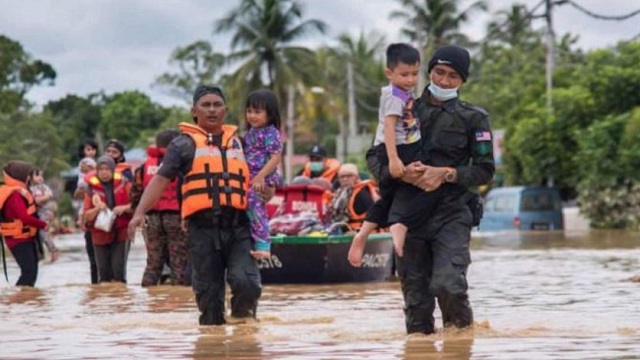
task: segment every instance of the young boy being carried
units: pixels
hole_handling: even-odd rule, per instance
[[[402,43],[390,44],[386,51],[386,64],[385,75],[390,82],[388,86],[382,88],[381,93],[379,111],[379,121],[374,142],[374,148],[381,164],[388,165],[390,176],[394,179],[379,184],[382,198],[369,209],[365,220],[360,230],[353,239],[348,258],[349,262],[354,266],[360,266],[362,262],[363,251],[368,237],[376,228],[391,224],[390,229],[396,254],[402,258],[405,236],[408,229],[404,219],[410,216],[412,209],[405,209],[402,204],[394,202],[394,194],[399,186],[411,186],[399,180],[404,174],[406,164],[419,160],[420,148],[420,127],[417,119],[413,113],[414,100],[412,90],[416,84],[420,67],[420,55],[417,49],[407,44]],[[401,215],[389,218],[390,211]],[[432,207],[428,206],[423,209]]]

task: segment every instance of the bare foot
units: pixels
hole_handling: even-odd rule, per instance
[[[59,257],[59,251],[57,250],[53,250],[55,251],[50,252],[50,257],[51,255],[50,262],[51,263],[53,263],[57,261]]]
[[[360,267],[362,264],[362,260],[363,254],[367,239],[367,236],[359,232],[359,233],[355,235],[352,241],[350,249],[348,255],[348,260],[352,266],[356,267]]]

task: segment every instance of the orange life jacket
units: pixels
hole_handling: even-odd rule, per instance
[[[132,168],[131,164],[125,163],[117,163],[116,166],[115,171],[118,172],[122,172],[128,169],[131,170],[132,170]]]
[[[163,192],[160,199],[158,200],[150,210],[153,211],[168,211],[166,210],[177,211],[181,208],[178,199],[178,181],[176,177]],[[147,159],[143,165],[143,187],[146,188],[151,180],[158,170],[160,157],[164,155],[164,148],[158,148],[154,146],[147,147]]]
[[[128,183],[121,173],[115,172],[113,176],[113,189],[115,206],[125,205],[130,203],[129,192],[126,186]],[[89,195],[92,196],[96,194],[99,196],[102,202],[107,203],[104,185],[102,184],[97,175],[94,174],[87,182],[89,189]],[[116,218],[114,225],[114,229],[122,229],[127,227],[132,215],[129,213],[124,213]],[[97,229],[92,229],[92,232],[97,232],[104,233],[104,231]]]
[[[328,181],[333,182],[341,165],[338,159],[332,158],[327,158],[324,162],[323,167],[323,171],[320,176],[321,177],[327,179]],[[310,178],[311,176],[310,162],[307,162],[301,175],[305,176]]]
[[[0,186],[0,213],[6,201],[14,192],[18,192],[27,202],[27,212],[30,216],[36,214],[37,208],[32,194],[29,192],[25,183],[10,176],[6,172],[4,173],[5,185]],[[35,236],[38,232],[38,228],[30,226],[26,226],[18,219],[3,219],[0,223],[0,232],[3,236],[18,239],[27,239]]]
[[[352,230],[359,230],[366,217],[366,210],[362,213],[356,213],[354,205],[355,205],[355,201],[360,192],[364,190],[365,188],[368,189],[374,202],[378,200],[379,196],[378,189],[374,181],[370,180],[366,180],[358,183],[353,187],[353,190],[348,202],[347,208],[349,220],[349,225]]]
[[[207,133],[201,128],[195,125],[187,123],[181,123],[179,127],[182,133],[189,135],[195,143],[195,153],[190,172],[184,176],[182,187],[182,202],[181,217],[185,219],[198,211],[210,209],[218,210],[222,207],[230,207],[241,210],[246,210],[248,201],[247,197],[250,180],[250,175],[243,151],[241,139],[237,136],[237,126],[223,125],[222,143],[220,147],[211,144]]]

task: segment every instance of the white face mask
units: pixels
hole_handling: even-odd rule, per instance
[[[428,88],[430,92],[437,100],[442,101],[447,101],[457,97],[458,95],[458,91],[459,87],[449,89],[445,89],[435,85],[431,78],[431,82]]]

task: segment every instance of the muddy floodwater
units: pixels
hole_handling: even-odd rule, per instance
[[[145,252],[141,240],[133,245],[128,264],[128,285],[106,284],[89,286],[89,268],[81,236],[73,235],[59,238],[60,260],[54,264],[42,263],[36,289],[18,288],[0,280],[0,359],[404,359],[640,359],[640,233],[591,231],[571,233],[500,234],[476,235],[472,241],[472,264],[469,271],[470,295],[475,314],[475,327],[469,330],[443,330],[438,310],[435,315],[439,330],[435,335],[406,337],[400,288],[398,281],[360,284],[321,285],[265,285],[258,313],[259,323],[231,324],[219,327],[199,327],[192,289],[181,287],[140,288],[139,284],[145,261]],[[19,272],[14,260],[8,257],[10,283],[15,283]]]

